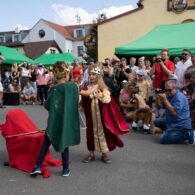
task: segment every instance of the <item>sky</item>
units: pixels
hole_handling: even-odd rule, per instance
[[[128,11],[137,7],[136,2],[137,4],[138,0],[35,0],[31,1],[25,0],[6,0],[1,1],[0,22],[0,32],[14,30],[17,26],[21,29],[31,29],[41,18],[61,25],[67,25],[78,24],[76,17],[77,13],[81,19],[81,23],[92,23],[93,19],[96,18],[99,13],[106,13],[107,17],[109,18],[122,13]]]

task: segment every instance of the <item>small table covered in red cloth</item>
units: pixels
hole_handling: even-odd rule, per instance
[[[39,129],[30,119],[26,114],[25,112],[19,109],[14,109],[7,112],[5,124],[1,124],[0,126],[0,130],[2,130],[2,134],[5,138],[6,140],[6,144],[9,157],[9,163],[10,167],[13,167],[26,172],[31,172],[35,164],[39,154],[44,138],[44,133],[39,131]],[[44,161],[42,170],[44,178],[45,177],[49,177],[50,173],[49,169],[45,168],[47,166],[61,166],[63,161],[59,160],[54,160],[51,156],[50,151],[48,151]]]

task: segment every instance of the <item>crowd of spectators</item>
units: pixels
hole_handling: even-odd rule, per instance
[[[169,50],[163,49],[161,53],[152,58],[142,56],[138,58],[132,57],[130,59],[113,57],[112,59],[106,58],[102,63],[92,60],[89,62],[84,62],[80,65],[76,59],[73,66],[69,63],[59,62],[51,68],[46,68],[43,64],[33,65],[29,65],[25,62],[19,65],[15,63],[12,64],[11,71],[5,70],[1,80],[4,91],[15,93],[19,93],[23,103],[41,104],[42,106],[47,97],[48,91],[55,83],[55,79],[54,75],[55,67],[59,63],[69,70],[70,74],[70,80],[76,82],[81,90],[89,81],[88,68],[94,64],[101,66],[103,74],[104,81],[118,105],[126,120],[131,121],[133,131],[139,131],[148,134],[158,132],[164,132],[161,138],[161,143],[182,143],[184,142],[193,143],[193,140],[187,136],[193,133],[192,129],[195,129],[195,56],[191,56],[190,50],[184,49],[180,57],[175,57],[173,62],[170,58]],[[0,94],[0,101],[1,99],[1,89]]]

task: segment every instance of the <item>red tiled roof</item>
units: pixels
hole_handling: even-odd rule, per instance
[[[73,38],[67,30],[67,29],[60,25],[46,20],[42,20],[55,30],[62,34],[65,38],[72,40],[73,40]]]
[[[78,40],[76,41],[83,40],[84,40],[84,37],[74,37],[74,30],[78,28],[82,28],[85,27],[83,28],[90,27],[88,28],[92,27],[91,28],[97,24],[80,24],[76,25],[62,26],[52,22],[42,19],[43,21],[55,30],[62,34],[65,38],[72,40]]]
[[[80,28],[93,28],[91,27],[95,26],[95,24],[81,24],[77,25],[73,25],[65,26],[64,27],[69,33],[72,37],[73,37],[74,41],[83,41],[84,39],[84,37],[74,37],[74,30]]]
[[[80,24],[78,25],[74,25],[64,26],[64,27],[69,33],[73,38],[74,36],[74,30],[80,28],[88,28],[86,27],[91,28],[96,25],[94,24]]]

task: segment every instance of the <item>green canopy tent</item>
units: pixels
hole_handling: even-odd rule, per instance
[[[195,37],[194,39],[195,31],[195,22],[190,22],[192,23],[177,24],[171,25],[161,25],[156,27],[147,34],[141,38],[135,41],[129,43],[125,45],[115,48],[115,54],[119,56],[133,56],[131,55],[139,56],[143,55],[148,56],[153,56],[159,53],[160,53],[161,49],[168,49],[170,50],[170,54],[174,56],[180,56],[184,48],[186,48],[190,49],[193,54],[195,54]]]
[[[30,63],[34,63],[35,62],[31,59],[27,57],[21,53],[16,49],[3,46],[0,46],[0,51],[2,54],[2,55],[5,59],[6,60],[2,63],[7,64],[13,64],[11,63],[15,62],[19,64],[25,61],[26,62]]]
[[[60,53],[56,54],[44,54],[39,57],[34,61],[37,63],[41,63],[45,66],[52,66],[56,64],[56,62],[60,61],[69,62],[72,64],[73,64],[75,59],[77,59],[76,57],[69,53]],[[78,61],[79,59],[79,63],[81,63],[81,61],[79,58]]]

